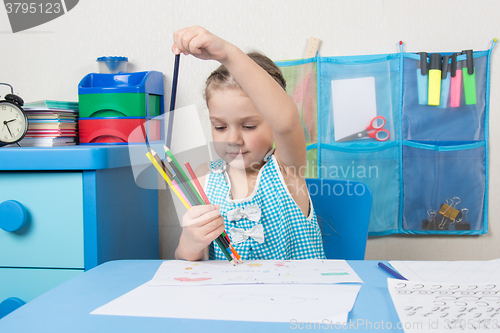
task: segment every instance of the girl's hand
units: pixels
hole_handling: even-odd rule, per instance
[[[174,33],[174,43],[172,47],[173,53],[178,54],[182,53],[185,55],[191,54],[199,59],[210,60],[208,59],[220,61],[226,58],[228,49],[231,45],[231,44],[211,33],[205,29],[199,26],[193,26],[179,30]]]
[[[177,251],[178,257],[188,260],[199,260],[203,258],[205,248],[223,232],[225,228],[223,219],[220,214],[219,205],[202,205],[198,206],[194,206],[185,213],[183,217],[183,229]]]

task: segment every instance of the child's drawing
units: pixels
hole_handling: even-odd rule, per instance
[[[175,277],[177,278],[173,278],[177,281],[188,282],[197,282],[210,280],[212,278],[202,278],[204,277],[197,278],[179,277]]]
[[[245,265],[231,266],[225,261],[205,261],[194,263],[182,261],[164,261],[151,282],[152,285],[178,285],[186,283],[203,285],[208,284],[257,284],[270,283],[274,284],[289,283],[325,283],[362,282],[349,265],[344,261],[330,260],[297,260],[289,261],[261,260],[257,261],[247,261]]]

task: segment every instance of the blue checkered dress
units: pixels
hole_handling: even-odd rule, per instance
[[[233,227],[248,230],[258,223],[263,224],[264,234],[264,241],[261,245],[251,237],[240,243],[232,245],[244,260],[263,260],[267,259],[282,260],[311,259],[325,259],[320,229],[318,225],[314,209],[310,209],[310,216],[306,218],[291,196],[285,185],[276,159],[273,155],[268,163],[264,165],[259,172],[255,190],[252,195],[244,199],[230,200],[230,188],[226,179],[225,162],[220,159],[212,163],[212,171],[207,177],[205,184],[205,191],[211,203],[220,205],[221,214],[224,218],[227,233],[231,236],[228,230]],[[236,208],[244,209],[247,205],[258,205],[261,210],[261,219],[257,222],[244,218],[237,221],[228,221],[227,212]],[[209,259],[227,260],[214,241],[209,248]]]

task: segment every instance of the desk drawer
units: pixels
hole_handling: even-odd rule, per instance
[[[48,269],[26,269],[4,268],[0,268],[0,304],[5,300],[11,297],[15,297],[25,302],[29,302],[40,295],[62,283],[84,272],[81,270],[70,270]],[[0,309],[0,313],[2,313],[2,309]]]
[[[22,204],[28,212],[26,224],[20,229],[16,231],[6,231],[0,228],[0,267],[25,267],[84,268],[83,241],[83,189],[81,172],[0,172],[0,203],[9,200],[15,200]]]

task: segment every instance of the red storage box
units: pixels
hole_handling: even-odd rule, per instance
[[[155,120],[143,118],[79,118],[79,134],[80,144],[93,143],[99,144],[128,143],[143,143],[147,141],[152,141],[161,140],[161,120]]]

